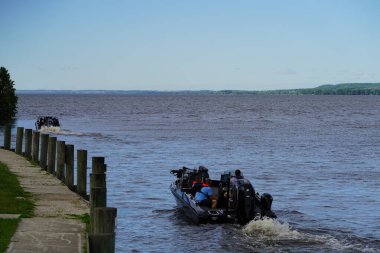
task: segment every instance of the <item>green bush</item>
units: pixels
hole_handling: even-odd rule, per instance
[[[16,94],[15,93],[14,83],[11,79],[7,69],[5,67],[1,67],[0,70],[0,121],[6,121],[12,119],[16,115],[17,111],[17,106],[18,98]]]

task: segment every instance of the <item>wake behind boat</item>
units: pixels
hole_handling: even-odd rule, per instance
[[[60,124],[58,119],[57,117],[49,116],[39,116],[36,121],[35,124],[36,130],[43,131],[59,132],[60,128]]]
[[[221,175],[220,180],[213,180],[209,181],[210,186],[214,194],[217,198],[217,207],[213,208],[201,205],[195,201],[194,184],[197,178],[201,178],[204,183],[206,178],[209,178],[208,169],[202,166],[197,169],[191,169],[184,167],[181,169],[171,171],[176,177],[169,188],[174,196],[178,207],[184,211],[185,215],[196,223],[202,223],[213,222],[222,223],[227,222],[245,224],[252,220],[266,217],[271,218],[278,218],[271,209],[273,199],[270,194],[265,193],[260,196],[255,191],[252,185],[248,180],[234,178],[235,184],[231,184],[232,177],[230,172],[226,172]]]

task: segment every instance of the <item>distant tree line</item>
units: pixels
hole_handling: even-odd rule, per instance
[[[345,84],[329,85],[322,85],[315,88],[299,89],[276,90],[262,91],[254,91],[232,90],[221,90],[216,93],[223,94],[276,94],[278,95],[283,94],[306,95],[380,95],[380,83],[343,83]]]
[[[380,95],[380,83],[342,83],[344,84],[330,85],[322,85],[318,87],[310,89],[301,89],[299,90],[299,94],[303,94],[326,95]]]
[[[298,89],[297,94],[303,94],[322,95],[380,95],[380,89],[348,89],[350,88],[342,89],[320,89],[316,88],[314,89],[305,89],[299,90]]]

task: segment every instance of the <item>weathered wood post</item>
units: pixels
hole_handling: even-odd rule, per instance
[[[56,152],[56,147],[57,137],[49,137],[48,144],[48,172],[51,174],[55,174],[55,170]]]
[[[22,155],[20,154],[22,154],[22,150],[23,136],[24,128],[22,127],[17,127],[16,144],[16,150],[15,148],[16,154]]]
[[[92,157],[92,173],[95,174],[101,174],[105,173],[105,158],[103,157]]]
[[[116,243],[112,242],[111,242],[113,245],[114,246],[110,245],[110,240],[112,240],[112,234],[91,234],[91,232],[88,236],[89,244],[89,252],[94,253],[114,253],[115,251],[114,244]]]
[[[68,188],[73,191],[74,189],[74,145],[68,144],[66,144],[65,147],[65,162],[66,166],[65,171],[65,183]]]
[[[106,188],[106,174],[95,174],[91,173],[90,176],[90,189],[93,188],[99,187],[104,188]]]
[[[56,175],[58,179],[60,179],[63,183],[65,180],[65,141],[57,141],[56,146],[57,144],[57,163],[56,168],[57,166],[57,171]]]
[[[107,207],[97,207],[93,209],[94,222],[94,226],[92,230],[93,233],[114,233],[115,229],[115,219],[117,215],[117,208]]]
[[[32,157],[32,129],[25,129],[25,152],[24,154],[26,158],[31,159]]]
[[[32,155],[32,159],[34,162],[38,162],[39,156],[39,149],[40,137],[40,133],[37,131],[33,131],[33,141],[32,150],[33,148],[32,153],[33,153]]]
[[[90,222],[92,226],[93,220],[93,216],[92,214],[95,207],[106,207],[106,202],[107,198],[106,197],[107,193],[107,189],[104,187],[94,187],[90,189],[90,212],[91,220]],[[92,232],[92,227],[91,230]]]
[[[104,157],[93,157],[92,160],[92,172],[90,175],[90,231],[92,231],[93,225],[92,226],[93,220],[93,216],[92,212],[95,207],[106,207],[107,194],[106,183],[106,176],[104,172]]]
[[[5,125],[4,128],[4,149],[6,150],[10,150],[11,146],[11,126],[9,125]]]
[[[117,208],[105,207],[103,208],[94,208],[92,215],[93,215],[93,228],[91,233],[89,233],[89,238],[90,252],[108,252],[112,253],[115,252],[115,221],[117,213]]]
[[[90,231],[88,235],[89,251],[94,253],[103,252],[115,253],[115,220],[117,212],[116,208],[106,208],[107,200],[106,177],[105,170],[106,172],[106,165],[104,162],[104,157],[92,157],[92,172],[90,175]]]
[[[48,148],[48,144],[49,134],[41,134],[41,146],[40,163],[40,168],[41,166],[42,170],[46,170],[47,168],[47,160]]]
[[[87,150],[77,150],[77,193],[84,198],[87,199],[87,154]]]

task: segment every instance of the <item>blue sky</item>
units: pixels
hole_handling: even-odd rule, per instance
[[[208,89],[215,90],[228,89],[261,90],[310,87],[328,83],[355,82],[380,82],[380,0],[285,0],[269,1],[177,0],[67,0],[63,1],[39,0],[0,0],[0,65],[7,68],[18,89],[90,89],[191,90]]]

